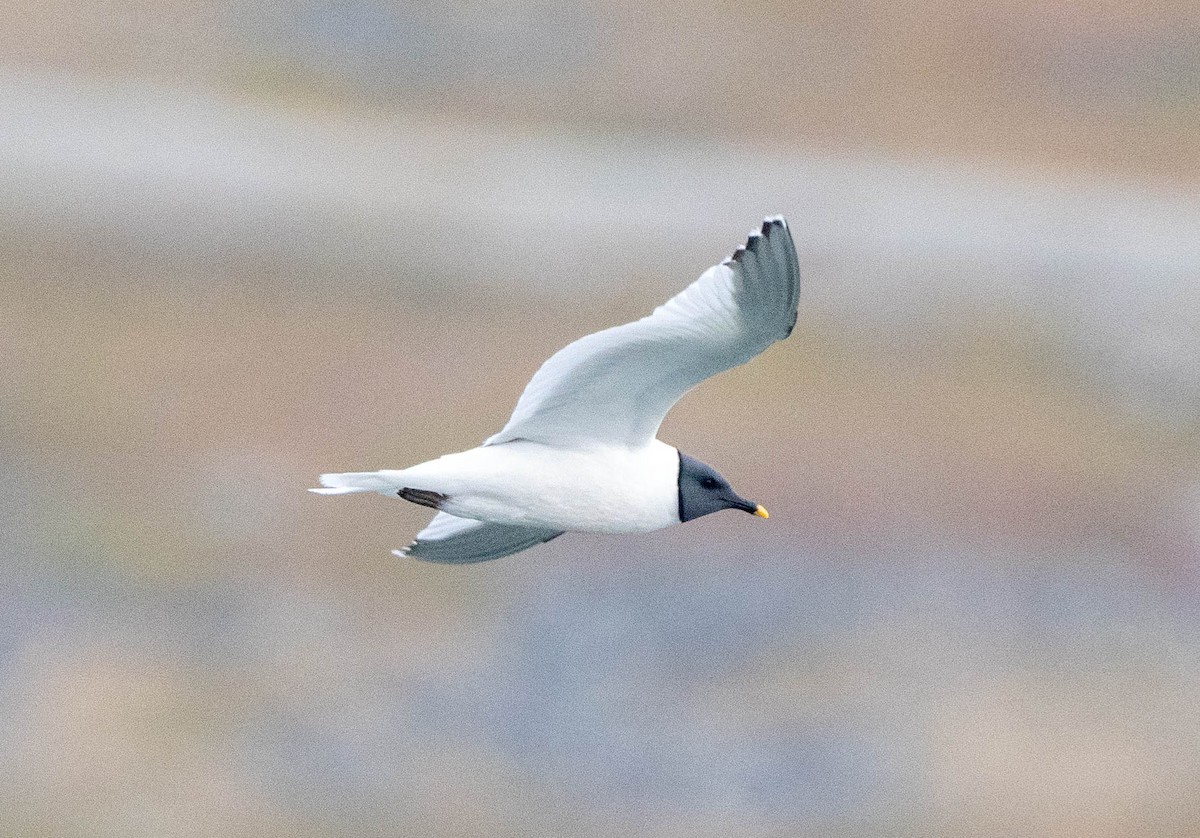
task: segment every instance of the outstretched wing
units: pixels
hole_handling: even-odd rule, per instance
[[[652,440],[667,412],[684,393],[708,377],[749,360],[775,341],[788,337],[796,321],[800,279],[796,250],[784,218],[769,217],[736,252],[645,318],[584,337],[562,349],[545,362],[529,382],[505,428],[485,442],[485,446],[523,439],[561,446],[586,445],[601,442],[637,447]]]
[[[413,558],[423,561],[448,564],[464,564],[480,562],[507,556],[552,539],[562,534],[562,531],[506,525],[459,518],[440,511],[409,546],[402,550],[393,551],[394,555]]]

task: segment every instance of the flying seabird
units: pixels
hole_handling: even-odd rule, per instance
[[[314,493],[330,495],[373,492],[437,509],[437,514],[408,547],[393,554],[439,563],[464,564],[499,558],[551,540],[566,532],[635,533],[653,531],[725,509],[739,509],[766,519],[766,508],[739,496],[716,470],[655,438],[664,417],[682,395],[706,378],[743,363],[790,334],[796,322],[800,283],[797,254],[785,219],[773,215],[748,236],[747,243],[645,318],[583,337],[551,356],[531,378],[505,427],[480,446],[403,469],[323,474]]]

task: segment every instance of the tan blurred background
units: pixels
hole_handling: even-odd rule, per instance
[[[801,3],[454,2],[440,9],[370,0],[13,2],[0,29],[0,627],[0,834],[19,836],[1168,836],[1200,833],[1200,12],[1189,2]],[[574,337],[642,314],[730,251],[765,213],[790,217],[806,280],[794,339],[689,395],[666,422],[663,438],[715,466],[774,513],[768,522],[724,514],[643,538],[569,536],[511,559],[461,569],[391,558],[425,522],[423,509],[379,498],[321,499],[303,492],[320,471],[400,466],[473,445],[499,427],[537,364]]]

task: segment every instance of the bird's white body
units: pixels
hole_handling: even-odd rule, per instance
[[[432,491],[447,497],[437,508],[452,516],[509,525],[579,532],[616,533],[649,532],[679,523],[678,481],[679,457],[676,449],[656,439],[639,448],[609,445],[563,449],[521,440],[454,453],[401,470],[384,470],[372,473],[380,482],[377,493],[394,496],[402,488]]]
[[[733,254],[644,318],[585,336],[552,355],[532,377],[504,428],[480,446],[403,469],[324,474],[314,492],[330,495],[375,492],[436,508],[439,512],[402,554],[440,563],[470,563],[506,556],[568,532],[628,533],[649,532],[722,509],[735,508],[766,517],[766,509],[739,497],[715,471],[655,438],[666,413],[684,393],[708,377],[745,362],[790,333],[796,321],[800,276],[795,247],[783,217],[770,217]]]

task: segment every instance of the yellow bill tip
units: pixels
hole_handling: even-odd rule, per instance
[[[769,518],[769,514],[766,508],[759,504],[756,508],[753,514],[764,519]]]

